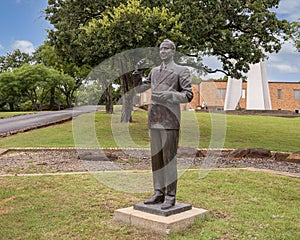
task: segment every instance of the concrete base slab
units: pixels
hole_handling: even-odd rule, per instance
[[[201,218],[205,216],[208,212],[208,210],[197,208],[192,207],[192,209],[187,211],[172,215],[168,216],[161,216],[137,210],[132,207],[127,207],[129,208],[124,208],[115,210],[114,215],[115,220],[124,222],[124,223],[145,228],[158,232],[165,234],[168,234],[172,232],[176,232],[184,229],[193,224],[197,218]]]

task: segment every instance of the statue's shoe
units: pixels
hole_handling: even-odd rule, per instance
[[[161,206],[161,209],[164,210],[168,209],[175,205],[175,196],[166,196],[164,201]]]
[[[163,194],[159,193],[156,192],[150,199],[146,199],[144,202],[144,204],[152,204],[163,203],[165,198]]]

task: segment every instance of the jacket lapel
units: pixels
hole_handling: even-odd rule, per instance
[[[153,90],[157,89],[162,83],[166,83],[169,81],[167,81],[170,75],[172,75],[174,70],[173,68],[173,64],[172,64],[165,69],[163,69],[163,64],[161,64],[160,71],[158,75],[158,77],[157,82],[156,82]]]

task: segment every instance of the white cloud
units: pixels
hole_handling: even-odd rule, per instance
[[[297,63],[299,58],[300,58],[300,54],[295,47],[293,43],[289,42],[284,42],[281,49],[278,53],[275,53],[269,54],[269,60],[273,62],[275,62],[286,61],[295,63],[295,59]]]
[[[0,50],[4,49],[4,46],[0,44]]]
[[[16,0],[16,3],[21,3],[21,0]]]
[[[220,61],[219,61],[217,57],[213,56],[204,56],[203,59],[203,64],[207,66],[213,70],[218,69],[222,69],[222,65]],[[212,79],[216,79],[223,78],[225,76],[224,73],[220,72],[215,72],[217,73],[212,73],[201,76],[204,80]]]
[[[270,54],[268,59],[266,60],[267,76],[269,80],[274,81],[272,80],[281,81],[300,81],[300,52],[297,51],[293,43],[289,42],[286,42],[282,45],[282,49],[277,53]],[[215,57],[205,57],[203,60],[204,64],[205,64],[213,69],[217,68],[221,68],[219,60]],[[213,74],[209,74],[201,77],[204,79],[215,78],[215,79],[220,78],[225,76],[220,72]]]
[[[295,66],[293,66],[285,64],[270,64],[270,68],[278,70],[279,72],[286,73],[297,73],[299,72],[299,68],[298,68]]]
[[[300,18],[299,14],[300,6],[300,1],[292,0],[281,0],[279,4],[279,5],[278,9],[274,10],[279,14],[283,16],[282,17],[288,20],[293,21],[298,20],[296,19]]]
[[[269,66],[272,71],[277,71],[281,73],[300,73],[300,54],[296,49],[292,43],[288,42],[287,42],[283,44],[282,48],[279,53],[275,54],[271,54],[270,57],[267,62]]]
[[[286,42],[282,45],[282,49],[278,52],[280,53],[274,53],[269,55],[269,59],[266,61],[267,75],[269,80],[272,81],[299,81],[300,75],[300,53],[299,53],[291,42]]]
[[[289,42],[285,42],[282,46],[282,48],[280,51],[281,54],[291,55],[289,54],[297,55],[299,58],[299,53],[295,47],[294,43]]]
[[[24,52],[30,54],[34,52],[35,50],[33,45],[30,41],[22,40],[17,40],[12,44],[12,48],[15,50],[16,49],[20,49],[21,52]]]

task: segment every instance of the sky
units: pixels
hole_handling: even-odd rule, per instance
[[[29,53],[33,52],[35,48],[43,44],[44,40],[46,39],[47,33],[45,29],[50,28],[50,24],[45,20],[42,10],[46,8],[47,4],[47,0],[1,0],[0,3],[0,55],[6,55],[6,53],[18,48],[23,51]]]
[[[51,25],[45,20],[43,12],[47,5],[47,0],[0,0],[0,55],[4,55],[16,49],[19,49],[24,52],[31,53],[46,40],[47,34],[46,29],[51,28]],[[300,54],[290,42],[286,42],[279,53],[270,55],[268,60],[265,61],[267,78],[270,81],[300,81]],[[278,9],[274,10],[278,13],[278,18],[294,21],[300,18],[300,0],[281,0]],[[215,58],[210,58],[205,61],[212,67],[217,67],[218,64]],[[224,76],[221,74],[212,74],[207,76],[208,77],[217,78]]]

